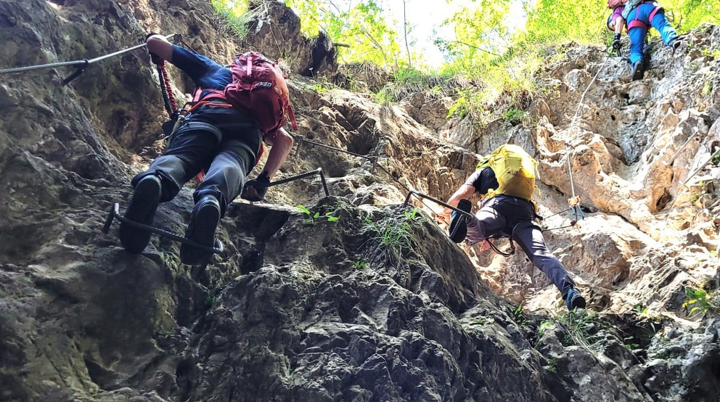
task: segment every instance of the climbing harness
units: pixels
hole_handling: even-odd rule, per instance
[[[208,252],[219,255],[223,258],[228,257],[221,242],[217,238],[213,247],[202,245],[191,240],[163,229],[139,223],[128,219],[121,215],[118,203],[114,203],[106,219],[102,232],[108,234],[112,224],[115,219],[128,225],[154,233],[162,237],[170,239],[202,250]],[[319,174],[325,196],[329,196],[329,193],[324,174],[321,167],[316,170],[300,174],[270,183],[267,187],[272,187]]]
[[[523,221],[514,226],[510,234],[500,233],[501,234],[491,236],[485,239],[491,249],[498,254],[507,257],[514,255],[516,250],[513,238],[518,230],[528,227],[535,227],[542,231],[543,229],[531,221]],[[424,198],[450,209],[462,215],[466,220],[473,219],[474,215],[427,195],[414,190],[411,190],[406,197],[403,206],[408,207],[410,199],[413,195],[419,198]],[[508,238],[510,245],[508,251],[502,251],[489,239],[499,239],[501,238]],[[541,220],[543,218],[537,217]]]
[[[657,3],[650,1],[646,1],[639,4],[632,10],[629,12],[635,11],[635,18],[627,24],[627,31],[633,28],[639,27],[647,31],[649,27],[646,24],[639,20],[639,16],[640,12],[639,7],[644,4],[653,4],[656,6],[650,14],[648,20],[650,24],[657,13],[663,9]]]
[[[145,47],[145,43],[135,46],[112,53],[91,59],[87,59],[38,65],[12,68],[0,70],[0,74],[5,74],[30,71],[42,69],[46,69],[58,67],[69,66],[75,67],[76,71],[62,81],[63,86],[68,84],[83,73],[88,66],[94,63]],[[169,40],[178,34],[172,34],[164,37]]]

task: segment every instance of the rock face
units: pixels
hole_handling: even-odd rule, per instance
[[[234,42],[206,0],[30,1],[0,3],[0,68],[95,57],[135,45],[150,31],[182,33],[185,44],[220,61],[248,46],[291,63],[290,88],[302,138],[350,151],[347,155],[298,140],[281,177],[323,167],[333,197],[323,197],[319,179],[298,181],[270,190],[267,204],[234,203],[218,231],[230,257],[202,268],[181,265],[176,243],[156,238],[141,256],[125,253],[115,235],[99,232],[111,205],[128,200],[130,178],[160,151],[160,127],[164,112],[149,59],[141,50],[95,64],[68,86],[58,85],[73,70],[60,68],[4,76],[0,88],[0,233],[0,401],[600,401],[718,401],[718,321],[690,322],[682,310],[684,286],[718,278],[717,248],[717,168],[705,168],[685,187],[681,184],[707,159],[720,139],[718,62],[710,57],[720,42],[720,28],[711,26],[692,32],[678,50],[656,49],[646,81],[624,82],[626,66],[594,49],[570,46],[567,59],[547,66],[538,76],[550,90],[530,106],[538,125],[507,128],[499,121],[478,132],[467,122],[445,122],[449,99],[434,93],[414,93],[397,106],[379,106],[366,94],[341,90],[319,91],[315,81],[301,76],[335,71],[331,43],[300,37],[298,18],[280,2],[255,2],[249,36]],[[588,216],[569,231],[547,233],[550,244],[590,297],[594,313],[552,317],[559,306],[555,289],[520,256],[503,260],[452,244],[428,213],[438,208],[429,202],[412,201],[419,210],[399,205],[411,188],[445,200],[474,169],[480,155],[509,139],[524,146],[541,161],[542,214],[561,210],[569,191],[564,158],[570,154],[575,186]],[[182,234],[192,206],[191,189],[184,189],[175,200],[160,207],[155,225]],[[190,81],[169,67],[178,98],[192,90]],[[598,80],[587,93],[577,126],[570,121],[581,94],[598,71]],[[696,132],[694,139],[671,163],[664,164]],[[526,313],[495,294],[524,303]],[[555,216],[547,224],[561,226],[564,216]],[[634,315],[637,305],[653,312]]]

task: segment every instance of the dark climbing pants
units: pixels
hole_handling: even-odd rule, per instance
[[[196,122],[183,125],[174,135],[166,151],[152,163],[147,171],[134,177],[132,181],[133,188],[146,175],[157,175],[162,180],[162,191],[161,202],[170,201],[178,194],[183,185],[205,168],[206,173],[203,181],[197,187],[194,193],[195,203],[205,195],[211,195],[219,200],[221,208],[221,216],[225,213],[227,207],[242,191],[247,176],[254,166],[256,152],[248,144],[254,142],[245,140],[246,136],[261,136],[255,124],[246,128],[244,133],[235,132],[231,135],[227,135],[209,124]],[[260,144],[256,138],[254,143]]]
[[[514,228],[520,223],[530,223],[535,217],[534,207],[528,200],[502,195],[488,200],[467,226],[467,242],[472,244],[482,241],[491,236],[504,235],[509,236]],[[547,248],[541,231],[537,226],[526,224],[521,224],[515,232],[513,240],[517,242],[534,265],[538,267],[555,285],[562,294],[566,293],[569,288],[576,287],[574,283],[564,267],[560,262]]]

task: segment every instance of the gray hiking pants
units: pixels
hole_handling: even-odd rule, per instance
[[[503,195],[499,195],[488,200],[474,218],[468,222],[466,241],[471,244],[480,242],[489,237],[503,235],[509,236],[518,223],[525,222],[531,222],[535,217],[534,206],[527,200]],[[560,261],[549,251],[545,244],[542,232],[538,227],[529,225],[520,225],[513,236],[513,240],[517,242],[534,265],[538,267],[555,285],[563,295],[571,288],[576,286]]]

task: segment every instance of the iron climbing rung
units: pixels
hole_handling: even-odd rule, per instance
[[[205,251],[221,255],[222,257],[226,256],[222,243],[218,240],[215,241],[215,247],[206,246],[180,236],[166,230],[143,224],[130,220],[121,215],[119,211],[119,204],[115,203],[109,213],[102,230],[104,234],[108,234],[113,221],[115,218],[121,222],[137,228],[149,231],[163,237],[186,244],[193,247],[201,249]]]

